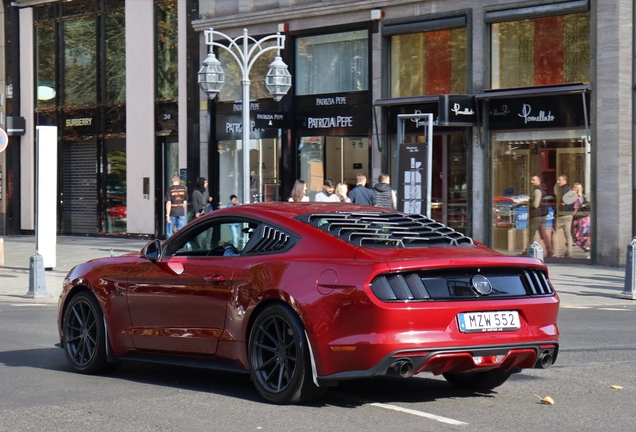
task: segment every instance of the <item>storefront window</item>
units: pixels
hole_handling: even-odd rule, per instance
[[[367,176],[367,186],[373,186],[376,181],[370,177],[370,171],[368,166],[369,152],[368,137],[357,137],[351,136],[343,137],[321,136],[300,137],[299,149],[300,167],[300,178],[306,182],[309,199],[313,201],[317,193],[323,190],[324,179],[330,179],[336,183],[345,183],[350,191],[356,184],[356,177],[359,172]]]
[[[391,97],[406,97],[435,94],[466,93],[467,71],[467,57],[466,28],[444,30],[398,35],[391,37]]]
[[[127,220],[126,191],[126,144],[124,139],[114,139],[112,140],[106,140],[104,145],[106,154],[105,166],[106,198],[106,220],[104,221],[103,232],[108,233],[125,233]]]
[[[164,99],[172,100],[177,98],[178,94],[178,49],[177,51],[178,39],[177,4],[172,4],[158,5],[156,9],[157,17],[157,64],[156,68],[157,74],[157,98]]]
[[[298,38],[296,42],[296,73],[294,77],[296,85],[296,95],[307,95],[368,90],[368,30],[362,30],[349,32]]]
[[[36,38],[38,43],[36,44],[37,66],[37,108],[49,108],[55,106],[55,98],[56,94],[55,83],[55,34],[54,21],[49,21],[38,22],[36,26]]]
[[[252,202],[271,201],[276,201],[280,199],[279,194],[278,163],[280,156],[280,138],[268,138],[264,139],[250,139],[250,194]],[[230,195],[236,195],[241,203],[243,198],[242,157],[242,140],[237,140],[218,141],[219,163],[219,207],[225,207],[229,202]]]
[[[492,24],[492,89],[580,82],[590,82],[590,32],[589,13],[549,17]]]
[[[64,50],[63,54],[64,76],[64,105],[95,105],[97,85],[96,76],[97,69],[96,58],[96,21],[94,16],[63,22]]]
[[[106,100],[110,103],[124,103],[126,96],[126,79],[125,38],[125,18],[123,10],[111,13],[105,17],[105,31],[106,35],[105,42],[106,55],[105,62],[106,94]]]
[[[590,162],[590,149],[584,130],[567,130],[562,131],[493,132],[493,200],[492,207],[493,246],[504,253],[515,255],[526,253],[529,245],[536,240],[543,248],[544,256],[567,257],[589,259],[590,241],[590,193],[591,189]],[[567,193],[570,188],[576,192]]]

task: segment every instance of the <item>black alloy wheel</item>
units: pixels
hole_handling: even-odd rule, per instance
[[[267,400],[274,403],[281,404],[304,402],[319,396],[323,391],[313,384],[308,345],[302,324],[297,316],[287,305],[276,304],[266,308],[257,318],[251,330],[248,349],[251,377],[259,393]]]
[[[92,374],[110,371],[116,367],[117,363],[108,363],[106,353],[106,334],[104,326],[103,315],[100,307],[94,296],[88,292],[81,292],[72,298],[64,313],[63,326],[63,333],[65,353],[69,365],[77,372],[88,374]]]

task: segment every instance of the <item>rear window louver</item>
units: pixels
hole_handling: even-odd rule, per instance
[[[335,212],[301,215],[296,218],[355,245],[365,247],[424,247],[434,245],[448,245],[453,246],[474,244],[472,239],[453,229],[422,215],[416,214],[409,215],[397,212]]]
[[[387,302],[408,302],[415,301],[485,299],[554,295],[554,290],[543,271],[532,269],[490,269],[484,270],[472,269],[460,274],[456,271],[427,271],[379,275],[371,282],[371,289],[373,293],[379,300]],[[471,277],[476,274],[480,274],[488,278],[493,288],[491,294],[487,296],[479,296],[472,288]]]
[[[552,294],[554,290],[544,273],[540,271],[530,270],[524,271],[524,276],[526,280],[527,285],[533,295],[547,295]]]
[[[247,248],[243,251],[243,255],[277,252],[285,251],[291,248],[297,241],[297,239],[281,229],[265,225],[261,225],[252,236],[253,237],[248,244],[249,249]]]

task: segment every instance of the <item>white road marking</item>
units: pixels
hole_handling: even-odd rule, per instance
[[[469,424],[461,421],[432,414],[424,412],[401,407],[394,405],[379,403],[370,403],[369,405],[381,408],[392,410],[426,418],[440,422],[453,425],[466,425]]]
[[[576,309],[592,309],[592,307],[586,306],[574,306],[562,305],[559,307],[563,308]]]
[[[632,311],[632,309],[614,308],[598,308],[598,310],[609,311]]]
[[[18,303],[16,304],[10,304],[10,305],[15,307],[34,306],[52,306],[50,305],[56,306],[52,304],[42,303]]]

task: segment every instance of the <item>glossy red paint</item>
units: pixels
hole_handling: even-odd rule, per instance
[[[548,273],[543,262],[527,258],[508,257],[477,243],[468,245],[391,248],[360,247],[294,218],[300,215],[328,212],[386,212],[381,209],[349,204],[317,203],[259,203],[218,210],[189,224],[161,246],[165,255],[156,260],[144,257],[144,253],[101,259],[78,265],[67,276],[61,297],[58,321],[61,341],[64,345],[64,312],[71,298],[82,290],[89,290],[98,301],[105,319],[111,356],[116,360],[144,356],[171,362],[192,358],[205,366],[250,369],[249,342],[255,320],[272,304],[283,304],[290,308],[302,324],[315,365],[315,379],[319,382],[385,374],[397,359],[413,362],[415,372],[461,372],[499,367],[505,370],[535,367],[542,350],[546,349],[556,359],[559,335],[557,324],[559,301],[557,293],[500,298],[461,298],[450,301],[436,300],[386,302],[377,297],[370,287],[375,276],[407,272],[446,269],[460,273],[472,269],[529,269]],[[256,241],[251,238],[253,227],[273,227],[293,238],[295,243],[287,249],[232,256],[205,256],[174,249],[178,243],[191,244],[202,226],[220,226],[221,237],[228,234],[221,224],[244,220],[245,250]],[[459,330],[458,312],[518,311],[521,326],[519,330],[466,333]],[[476,366],[473,357],[483,349],[487,360]]]

